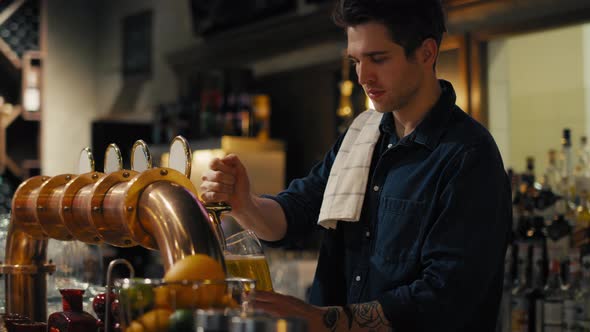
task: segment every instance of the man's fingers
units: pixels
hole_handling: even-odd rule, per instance
[[[212,192],[204,192],[201,194],[201,198],[204,202],[209,203],[217,202],[228,201],[230,197],[230,195],[226,193]]]
[[[223,160],[218,158],[214,158],[209,164],[209,168],[214,171],[218,171],[230,174],[234,174],[236,172],[235,171],[231,164],[228,164],[224,162],[225,158]]]
[[[207,181],[223,183],[228,185],[232,185],[235,184],[235,177],[231,174],[226,172],[220,171],[209,170],[205,172],[204,172],[201,179],[204,181]]]
[[[206,192],[214,192],[221,193],[232,194],[234,189],[233,185],[229,185],[217,182],[214,182],[206,181],[202,183],[200,187],[201,191]]]
[[[277,298],[277,294],[273,292],[263,291],[256,291],[256,295],[255,297],[256,301],[267,302],[276,302]]]
[[[281,313],[280,313],[276,304],[273,304],[256,300],[254,302],[254,308],[257,310],[265,311],[264,312],[273,316],[281,316]]]

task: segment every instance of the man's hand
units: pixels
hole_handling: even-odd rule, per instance
[[[203,182],[200,186],[201,195],[201,199],[205,202],[209,203],[214,202],[224,202],[232,206],[232,214],[239,214],[246,206],[251,205],[250,183],[248,175],[245,168],[237,156],[233,154],[230,154],[225,157],[220,159],[216,158],[211,161],[209,165],[209,170],[202,175]]]
[[[294,297],[271,292],[256,291],[255,308],[263,311],[278,317],[286,317],[291,316],[300,318],[307,321],[309,331],[392,331],[391,326],[385,317],[378,301],[359,304],[355,304],[343,307],[317,307],[306,303]]]
[[[276,202],[270,199],[258,197],[251,193],[250,181],[245,167],[236,155],[230,154],[225,157],[213,159],[210,163],[209,168],[202,176],[203,181],[199,188],[201,198],[205,203],[224,202],[230,205],[232,209],[229,214],[236,219],[243,228],[253,230],[259,238],[269,241],[276,241],[281,239],[286,235],[287,221],[281,206]]]

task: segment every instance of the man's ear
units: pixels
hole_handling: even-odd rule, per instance
[[[418,58],[421,63],[428,65],[433,66],[436,61],[439,49],[436,41],[432,38],[426,38],[423,42],[418,52]]]

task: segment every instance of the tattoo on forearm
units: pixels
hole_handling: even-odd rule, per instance
[[[352,328],[353,318],[353,313],[350,307],[348,306],[344,306],[342,309],[345,316],[346,316],[349,330]]]
[[[377,329],[390,328],[391,326],[389,322],[383,313],[380,305],[377,301],[365,303],[350,305],[350,309],[354,320],[360,327],[373,329]]]
[[[348,328],[348,331],[353,331],[357,328],[361,328],[364,331],[391,331],[391,325],[385,316],[380,305],[377,301],[365,303],[349,305],[341,307],[329,307],[323,316],[323,325],[331,331],[342,330]],[[341,316],[346,319],[339,323]]]
[[[331,308],[329,308],[325,313],[323,317],[324,326],[330,329],[334,329],[338,320],[340,316],[339,310],[335,307]]]

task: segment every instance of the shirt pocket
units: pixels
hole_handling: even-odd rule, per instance
[[[412,275],[418,270],[419,242],[423,220],[425,205],[424,201],[414,201],[399,199],[387,196],[382,196],[378,213],[376,241],[374,254],[371,259],[374,266],[383,276],[392,281],[401,281]]]

